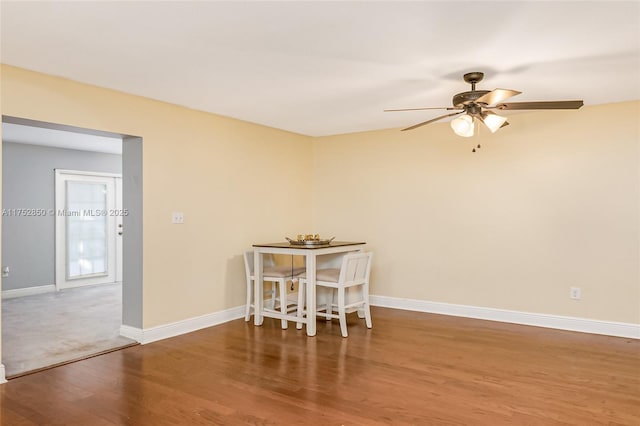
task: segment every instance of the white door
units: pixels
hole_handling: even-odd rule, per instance
[[[61,289],[80,286],[115,282],[118,277],[118,256],[117,249],[122,246],[117,240],[122,238],[118,233],[118,224],[122,224],[122,212],[119,207],[117,191],[119,175],[103,174],[65,170],[55,170],[56,261],[56,289]]]

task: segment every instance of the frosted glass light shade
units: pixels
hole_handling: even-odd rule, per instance
[[[463,114],[450,122],[451,127],[456,134],[463,137],[470,137],[474,135],[474,127],[473,118],[467,114]]]
[[[491,112],[484,112],[482,116],[484,124],[488,127],[491,132],[494,133],[507,121],[507,118],[496,114]]]

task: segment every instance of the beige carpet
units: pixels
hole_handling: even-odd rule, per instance
[[[122,293],[121,283],[62,290],[58,292],[2,300],[2,360],[8,378],[34,370],[82,358],[133,344],[133,340],[120,336]]]

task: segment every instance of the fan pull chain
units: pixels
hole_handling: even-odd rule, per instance
[[[292,254],[291,256],[291,276],[292,280],[291,285],[291,291],[294,291],[293,274],[293,269],[294,269],[293,265],[294,259]]]
[[[481,127],[480,125],[474,117],[473,121],[474,129],[474,134],[476,138],[479,138],[480,137]],[[475,147],[472,149],[472,153],[474,153],[476,152],[476,148]],[[478,144],[477,148],[480,148],[480,145]],[[473,83],[473,87],[475,87],[475,83]]]

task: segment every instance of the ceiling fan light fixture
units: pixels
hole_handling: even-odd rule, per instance
[[[470,137],[474,135],[474,118],[483,123],[493,134],[502,127],[509,125],[506,117],[500,116],[489,110],[541,110],[580,109],[584,104],[583,100],[551,101],[545,101],[505,103],[504,101],[522,92],[514,90],[497,88],[491,91],[476,89],[476,84],[483,80],[484,72],[470,72],[463,75],[463,80],[471,85],[471,90],[454,95],[452,101],[453,107],[436,107],[389,109],[383,111],[409,111],[438,109],[459,112],[447,113],[400,130],[404,131],[411,130],[449,117],[458,116],[449,123],[457,135],[464,137]]]
[[[482,112],[482,121],[493,134],[500,128],[504,125],[507,120],[507,118],[496,114],[490,111]]]
[[[470,137],[474,135],[474,126],[473,119],[469,114],[464,114],[450,121],[451,127],[456,134],[463,137]]]

